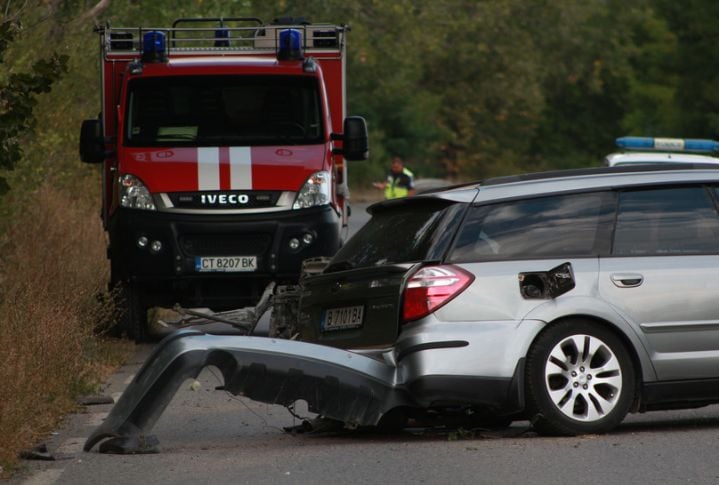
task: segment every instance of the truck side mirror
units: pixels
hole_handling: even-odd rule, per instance
[[[81,161],[85,163],[100,163],[104,161],[105,155],[104,139],[102,132],[102,125],[100,119],[90,119],[82,121],[80,139],[80,144],[79,148]]]
[[[368,134],[366,122],[364,118],[359,116],[351,116],[344,119],[343,147],[342,150],[345,159],[351,161],[366,160],[369,154],[368,139]]]

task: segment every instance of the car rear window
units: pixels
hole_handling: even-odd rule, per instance
[[[327,271],[392,264],[441,259],[447,248],[459,222],[461,213],[466,209],[466,205],[440,199],[420,200],[403,201],[399,204],[375,211],[370,221],[357,232],[339,251],[331,261]]]
[[[612,213],[611,196],[607,191],[536,198],[475,206],[470,211],[449,259],[453,262],[468,262],[485,260],[524,259],[573,256],[577,257],[597,255],[602,249],[598,246],[608,239],[601,237]]]

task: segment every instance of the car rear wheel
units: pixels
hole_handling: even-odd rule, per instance
[[[537,339],[528,353],[526,372],[528,411],[534,427],[540,434],[553,435],[572,435],[608,432],[620,423],[629,411],[635,395],[636,380],[631,358],[624,344],[614,333],[598,324],[581,320],[566,320],[549,326]]]

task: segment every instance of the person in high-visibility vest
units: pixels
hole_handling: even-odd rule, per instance
[[[392,199],[410,196],[415,194],[414,181],[414,175],[409,169],[405,167],[402,158],[395,155],[392,159],[391,166],[386,181],[373,183],[373,186],[384,191],[386,199]]]

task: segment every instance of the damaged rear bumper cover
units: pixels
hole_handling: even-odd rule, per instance
[[[305,400],[311,412],[350,424],[363,425],[376,425],[384,414],[393,408],[409,404],[405,390],[395,387],[395,368],[372,358],[340,349],[296,341],[258,337],[210,335],[194,330],[186,330],[170,335],[158,345],[116,404],[107,418],[86,441],[83,449],[88,452],[98,443],[108,438],[144,442],[147,435],[184,381],[190,378],[196,378],[206,366],[216,366],[223,375],[225,390],[257,401],[288,406],[298,400]]]

